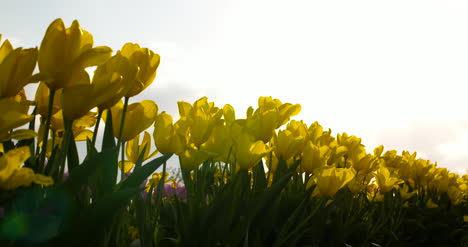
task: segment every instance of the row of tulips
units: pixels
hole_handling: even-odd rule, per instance
[[[172,245],[185,246],[198,237],[196,231],[186,228],[201,218],[183,218],[195,212],[220,218],[219,208],[232,207],[224,217],[231,225],[216,228],[223,240],[213,240],[214,245],[228,245],[269,243],[280,247],[292,239],[301,242],[317,212],[335,217],[355,206],[364,218],[379,219],[365,221],[368,238],[358,241],[343,235],[341,244],[348,242],[370,241],[391,217],[401,217],[401,208],[456,208],[456,215],[467,221],[468,189],[468,175],[460,176],[408,152],[385,151],[382,145],[368,153],[358,137],[343,133],[335,136],[316,122],[308,125],[302,121],[289,120],[301,111],[300,104],[283,103],[271,97],[259,97],[257,108],[249,107],[245,118],[238,118],[232,105],[217,106],[204,97],[192,103],[178,101],[179,117],[177,121],[164,111],[160,112],[156,103],[149,99],[129,104],[130,99],[146,89],[154,80],[160,61],[159,55],[136,44],[127,43],[114,55],[108,46],[93,47],[93,35],[81,28],[76,20],[67,29],[61,19],[56,19],[48,28],[39,49],[14,49],[7,39],[0,46],[0,174],[0,207],[6,211],[0,221],[0,236],[13,246],[20,244],[30,245],[46,242],[51,246],[60,245],[70,237],[87,235],[83,240],[90,245],[106,246],[112,242],[138,240],[144,247],[173,238]],[[285,217],[283,211],[277,220],[296,221],[302,227],[292,227],[289,223],[278,229],[269,229],[269,237],[247,238],[255,221],[262,222],[255,213],[244,215],[244,206],[254,207],[257,214],[276,199],[279,211],[285,207],[297,213]],[[43,213],[46,207],[55,207],[55,228],[33,234],[17,225],[47,224],[48,215]],[[184,184],[171,180],[166,172],[166,161],[174,154],[178,155]],[[27,100],[24,87],[30,83],[38,83],[34,100]],[[387,216],[363,211],[393,205]],[[96,143],[101,119],[105,124],[100,152]],[[87,156],[80,160],[77,143],[86,141]],[[288,200],[303,198],[292,209]],[[22,207],[32,200],[39,200],[35,207]],[[240,232],[237,238],[226,238],[231,231]],[[86,68],[97,66],[91,79]],[[225,201],[231,199],[240,204],[228,206]],[[401,222],[392,220],[391,226],[397,228]],[[285,233],[291,230],[297,234],[293,236]],[[245,227],[231,229],[232,224]],[[131,229],[131,234],[126,236],[125,229]],[[18,129],[28,123],[29,129]],[[354,202],[343,203],[344,197]],[[152,135],[146,130],[154,126]],[[245,217],[246,221],[238,221],[237,217]],[[35,117],[40,116],[38,129]],[[153,173],[162,166],[162,173]],[[98,218],[102,224],[92,224]],[[374,237],[374,242],[386,239]],[[37,63],[39,72],[34,74]]]

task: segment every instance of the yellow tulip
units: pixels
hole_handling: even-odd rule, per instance
[[[81,84],[89,84],[89,76],[84,69],[88,67],[95,66],[102,64],[111,56],[112,50],[108,47],[102,46],[93,48],[93,36],[88,32],[80,28],[79,22],[75,20],[69,28],[65,28],[63,21],[59,18],[52,22],[49,26],[42,41],[39,52],[38,63],[40,72],[38,77],[47,84],[49,88],[56,90],[58,89]]]
[[[404,182],[404,181],[396,177],[392,176],[391,175],[389,170],[385,167],[381,166],[377,171],[375,175],[376,181],[380,190],[381,194],[392,190],[395,186]]]
[[[371,172],[377,164],[378,163],[378,159],[376,159],[373,155],[369,154],[367,154],[365,149],[363,146],[359,146],[353,150],[354,151],[349,154],[349,160],[351,164],[352,167],[359,173],[366,174]]]
[[[355,177],[347,184],[347,188],[354,194],[364,191],[373,177],[373,175],[371,174],[365,174],[367,175],[357,173]]]
[[[74,141],[86,141],[87,138],[92,139],[93,132],[87,128],[93,127],[96,123],[96,112],[88,112],[87,114],[73,121],[72,128],[73,134],[75,138]],[[51,116],[51,122],[50,129],[53,130],[57,137],[59,136],[63,136],[63,132],[65,131],[63,116],[63,114],[61,110]],[[41,136],[39,136],[41,142]]]
[[[100,110],[106,109],[111,107],[117,103],[131,88],[133,81],[134,81],[138,71],[138,67],[130,62],[130,61],[119,53],[112,57],[105,63],[97,67],[93,77],[92,84],[95,85],[94,96],[96,99],[96,104]]]
[[[278,124],[279,115],[277,109],[270,109],[265,111],[259,111],[250,118],[247,118],[246,126],[249,132],[256,140],[260,140],[267,144],[270,141],[274,134],[275,129]]]
[[[41,82],[40,82],[36,91],[35,97],[35,101],[37,109],[36,112],[42,116],[42,117],[46,117],[48,113],[48,105],[50,93],[50,91],[45,83]],[[62,108],[60,102],[62,91],[62,89],[58,89],[60,90],[56,90],[54,96],[54,100],[51,114],[53,115],[58,112]]]
[[[40,185],[49,186],[54,184],[54,182],[53,178],[40,174],[35,174],[34,179],[33,177],[33,182]]]
[[[155,143],[155,145],[158,151],[163,154],[175,153],[179,154],[185,151],[185,142],[182,137],[177,134],[176,128],[173,124],[173,118],[168,114],[163,112],[157,116],[154,125],[154,129],[153,136]]]
[[[233,107],[231,105],[227,104],[223,107],[223,113],[224,119],[226,123],[227,126],[229,126],[234,122],[236,118],[235,115],[235,111]]]
[[[134,166],[137,162],[144,148],[146,147],[145,151],[143,155],[143,161],[155,156],[159,152],[155,151],[150,154],[151,144],[151,137],[149,133],[145,131],[142,141],[140,145],[140,133],[132,139],[127,142],[126,151],[128,162],[125,160],[123,168],[120,162],[119,167],[126,173],[130,172],[130,171]]]
[[[311,196],[317,197],[321,197],[332,196],[336,194],[336,192],[342,188],[353,179],[355,175],[355,171],[351,169],[331,167],[329,168],[324,168],[320,171],[319,171],[314,179],[310,179],[308,183],[307,188],[311,187],[315,182],[316,186]]]
[[[274,130],[285,124],[285,123],[289,121],[290,117],[296,115],[300,112],[301,106],[297,104],[295,105],[289,104],[291,103],[282,104],[280,100],[276,99],[272,99],[272,97],[259,97],[258,102],[258,108],[254,113],[253,108],[249,107],[247,114],[247,120],[246,124],[247,130],[256,140],[261,140],[265,143],[268,143],[274,134]]]
[[[133,163],[137,163],[139,157],[145,147],[146,147],[145,151],[143,155],[143,161],[148,159],[156,155],[158,151],[155,151],[150,154],[151,146],[151,137],[149,133],[145,131],[144,134],[141,144],[139,143],[140,138],[140,134],[139,134],[134,138],[131,140],[127,142],[126,154],[129,161]]]
[[[323,167],[326,165],[329,158],[329,154],[330,150],[328,146],[323,146],[319,147],[315,145],[314,145],[312,141],[308,141],[305,147],[302,155],[301,166],[304,171],[308,173],[313,173],[314,171]]]
[[[234,151],[236,162],[239,168],[243,170],[247,170],[257,165],[261,160],[265,156],[271,151],[271,148],[266,145],[263,141],[259,140],[255,141],[254,138],[247,133],[241,133],[239,134],[233,135],[234,141]]]
[[[15,170],[19,168],[30,156],[30,151],[29,147],[25,146],[18,148],[9,151],[2,156],[0,158],[0,185],[5,183],[8,180]]]
[[[109,108],[114,105],[128,92],[137,72],[138,68],[129,62],[128,59],[119,54],[117,54],[109,59],[107,62],[99,66],[96,70],[91,84],[83,84],[70,87],[64,88],[61,97],[61,103],[65,116],[70,119],[76,119],[82,117],[93,108],[97,107],[102,110]]]
[[[409,186],[405,184],[404,183],[402,187],[401,185],[399,191],[401,198],[402,198],[404,202],[405,201],[409,199],[414,196],[417,192],[416,191],[408,192],[409,190]]]
[[[22,102],[17,102],[16,100],[9,98],[0,99],[0,142],[12,139],[9,132],[13,129],[21,126],[29,122],[35,117],[27,114],[30,106]]]
[[[152,51],[146,48],[142,48],[137,44],[130,43],[126,43],[121,50],[122,55],[130,60],[130,62],[138,66],[139,70],[135,80],[132,83],[131,89],[125,94],[125,97],[130,97],[134,96],[138,94],[146,88],[152,83],[156,76],[156,71],[159,65],[160,61],[160,56]]]
[[[319,141],[323,134],[323,128],[318,122],[314,122],[309,126],[308,131],[309,137],[313,144],[318,145],[319,143]]]
[[[198,100],[194,102],[193,106],[188,103],[183,101],[179,101],[178,104],[180,117],[180,121],[186,125],[188,133],[190,143],[194,143],[198,147],[207,141],[210,136],[212,131],[216,124],[220,121],[223,112],[220,108],[215,107],[213,102],[208,102],[206,97],[203,97]]]
[[[307,126],[301,121],[300,122],[292,120],[288,125],[286,129],[279,131],[276,138],[274,138],[276,147],[275,151],[277,154],[277,156],[285,160],[298,156],[303,150],[306,144],[306,141],[308,138]]]
[[[155,188],[163,177],[164,174],[164,183],[171,181],[169,178],[170,174],[166,172],[166,173],[163,174],[162,172],[160,173],[153,173],[148,181],[147,185],[145,186],[147,191],[149,191],[150,187],[151,187]]]
[[[127,146],[126,150],[127,158],[129,160],[125,160],[122,166],[122,162],[119,162],[119,168],[125,173],[129,173],[133,168],[137,162],[140,155],[145,147],[146,147],[142,162],[156,155],[159,151],[155,151],[150,154],[151,146],[151,137],[149,133],[145,131],[143,136],[143,140],[140,145],[140,133],[134,138],[127,142]]]
[[[11,190],[20,187],[20,186],[29,187],[32,183],[35,177],[34,171],[30,168],[22,167],[18,167],[20,168],[15,169],[9,178],[6,182],[0,185],[1,188],[5,190]]]
[[[210,136],[206,142],[201,145],[200,149],[204,151],[209,154],[216,161],[221,161],[226,163],[230,162],[228,160],[229,151],[232,145],[232,139],[229,132],[229,128],[223,123],[225,122],[219,121],[214,127],[212,131]]]
[[[439,205],[433,202],[432,199],[429,199],[426,203],[426,207],[429,208],[435,208],[439,207]]]
[[[150,100],[143,100],[143,101],[131,104],[127,106],[125,117],[124,126],[121,139],[124,142],[128,141],[132,139],[137,135],[145,130],[153,124],[156,118],[158,110],[157,104]],[[114,136],[118,138],[121,122],[123,111],[123,102],[119,101],[117,104],[110,108],[112,113],[113,131]],[[106,117],[105,111],[103,115],[104,121]]]
[[[185,169],[189,171],[193,170],[206,161],[209,157],[208,153],[205,152],[201,150],[193,144],[189,145],[187,145],[185,151],[179,155],[181,166]]]
[[[38,55],[38,51],[37,48],[27,49],[18,48],[14,50],[8,40],[5,40],[0,47],[0,98],[11,97],[17,95],[24,86],[30,82],[30,78],[35,67]]]
[[[6,190],[10,190],[15,189],[21,186],[30,186],[32,182],[43,185],[49,185],[53,183],[52,178],[42,175],[38,174],[34,174],[34,171],[30,168],[20,167],[30,156],[30,148],[27,146],[23,146],[9,151],[0,157],[0,188]]]

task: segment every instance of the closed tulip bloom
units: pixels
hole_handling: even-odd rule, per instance
[[[154,123],[158,110],[157,104],[150,100],[143,100],[143,101],[135,103],[128,105],[127,110],[125,117],[124,126],[121,139],[124,142],[128,141],[132,139],[137,135],[145,130]],[[123,111],[123,105],[122,101],[120,101],[110,109],[112,113],[113,131],[115,137],[118,137],[120,128]],[[103,114],[103,119],[107,116]]]
[[[240,133],[240,134],[233,136],[235,144],[234,152],[237,164],[241,170],[247,170],[257,165],[265,155],[266,156],[271,150],[270,146],[269,148],[262,140],[255,141],[253,137],[246,133]]]
[[[47,84],[49,88],[56,90],[61,88],[83,84],[89,84],[89,77],[87,73],[84,69],[88,67],[95,66],[102,64],[111,56],[112,50],[108,47],[102,46],[93,48],[93,36],[88,32],[80,28],[79,22],[75,20],[69,28],[65,28],[63,21],[59,18],[52,22],[48,28],[40,46],[38,62],[40,72],[38,77]]]
[[[274,130],[285,124],[285,123],[289,121],[290,117],[298,114],[300,110],[300,105],[293,105],[288,103],[282,104],[280,100],[276,99],[272,99],[272,97],[259,97],[258,102],[258,109],[253,112],[253,108],[250,107],[247,112],[247,121],[246,125],[250,134],[257,140],[261,140],[265,143],[268,143],[274,134]]]
[[[8,97],[12,97],[18,94],[23,87],[30,82],[31,76],[36,64],[38,53],[37,48],[27,49],[18,48],[14,50],[8,40],[5,40],[0,47],[0,98]]]
[[[225,125],[223,121],[219,121],[216,125],[212,131],[210,136],[208,139],[201,147],[202,150],[210,154],[211,157],[216,161],[220,161],[228,163],[228,158],[229,150],[232,145],[232,139],[229,132],[229,128]]]
[[[313,144],[312,141],[308,141],[304,149],[302,156],[301,164],[301,168],[306,172],[309,173],[313,173],[314,171],[323,167],[326,165],[329,158],[330,148],[327,146],[322,146],[320,147]]]
[[[256,140],[260,140],[267,144],[270,141],[274,134],[274,129],[275,131],[278,121],[278,113],[276,109],[271,109],[269,110],[260,112],[256,114],[251,118],[247,118],[246,124],[248,131]]]
[[[292,120],[287,126],[286,130],[280,130],[275,140],[277,156],[285,160],[298,156],[303,150],[306,144],[308,137],[307,125],[305,125],[302,121],[298,121]]]
[[[138,69],[135,65],[131,64],[128,59],[119,54],[117,54],[111,58],[105,63],[99,66],[96,70],[91,84],[85,84],[64,88],[61,97],[61,103],[65,116],[71,119],[76,119],[82,117],[93,108],[97,107],[102,110],[109,108],[117,103],[130,88],[131,83],[134,79]]]
[[[190,142],[196,144],[194,145],[198,147],[207,141],[210,136],[212,131],[215,126],[220,120],[223,113],[222,109],[215,107],[213,102],[208,102],[207,97],[203,97],[195,102],[194,102],[193,106],[188,103],[183,101],[179,101],[178,104],[179,112],[181,120],[186,124]]]
[[[176,153],[180,153],[184,152],[185,148],[185,143],[183,139],[179,136],[173,123],[173,118],[168,114],[163,112],[157,116],[154,125],[154,130],[153,135],[156,147],[159,152],[163,154]]]
[[[36,88],[35,101],[37,109],[36,112],[42,116],[42,117],[46,117],[48,113],[48,105],[50,93],[50,91],[48,87],[45,83],[41,82],[40,82],[37,89]],[[60,90],[56,90],[54,96],[54,100],[51,114],[53,115],[62,109],[60,102],[61,100],[62,89],[58,89]]]
[[[353,168],[359,173],[366,174],[371,172],[377,163],[378,160],[372,155],[371,154],[367,154],[365,148],[362,146],[360,146],[353,150],[353,151],[350,155],[350,161],[352,165]]]
[[[355,172],[351,169],[331,167],[329,168],[325,168],[320,171],[317,175],[315,179],[310,179],[307,187],[311,186],[314,181],[316,186],[311,196],[317,197],[321,197],[332,196],[336,194],[336,192],[342,188],[354,178]]]
[[[132,83],[134,81],[138,71],[138,67],[130,62],[130,61],[119,53],[112,57],[105,63],[97,67],[93,77],[92,84],[95,85],[95,89],[94,94],[96,98],[96,104],[99,109],[106,109],[111,107],[114,105],[131,89]]]
[[[125,97],[132,97],[138,94],[145,89],[152,83],[156,76],[156,71],[159,65],[160,61],[160,56],[152,51],[146,48],[142,48],[137,44],[130,43],[126,43],[121,50],[121,54],[130,60],[130,62],[138,66],[139,70],[135,80],[133,81],[131,89],[125,94]]]

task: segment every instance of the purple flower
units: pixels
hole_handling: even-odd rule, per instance
[[[177,198],[181,200],[185,200],[186,196],[185,185],[182,183],[168,183],[164,185],[163,196],[167,198],[173,198],[171,199]]]

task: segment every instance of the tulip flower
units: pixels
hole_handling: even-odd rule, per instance
[[[275,139],[275,143],[276,147],[275,151],[278,157],[280,157],[285,160],[287,160],[290,158],[295,157],[300,154],[303,150],[306,144],[306,140],[308,139],[307,127],[304,123],[292,120],[287,126],[286,130],[280,130],[276,138]]]
[[[138,94],[145,89],[152,83],[156,76],[156,71],[159,65],[160,61],[160,56],[152,51],[146,48],[142,48],[137,44],[130,43],[126,43],[121,50],[121,55],[122,55],[130,60],[130,62],[138,66],[139,70],[135,80],[133,81],[130,89],[125,95],[125,97],[132,97]]]
[[[15,128],[19,127],[25,124],[30,122],[34,117],[34,116],[28,114],[29,105],[21,102],[17,102],[16,100],[9,98],[2,98],[0,101],[0,112],[3,114],[0,114],[0,142],[12,139],[10,131]]]
[[[193,144],[191,144],[186,146],[185,150],[183,153],[179,154],[180,162],[181,166],[185,169],[189,171],[192,171],[204,162],[209,159],[209,154],[200,149]]]
[[[17,95],[30,80],[33,71],[36,65],[38,54],[37,48],[27,49],[18,48],[13,50],[13,48],[7,39],[6,39],[0,47],[0,98],[11,97]]]
[[[42,116],[42,117],[46,117],[48,113],[48,102],[49,104],[50,91],[45,83],[41,82],[40,82],[37,89],[36,88],[35,101],[37,109],[36,112]],[[60,89],[55,91],[54,96],[54,100],[52,108],[52,112],[49,114],[53,115],[62,109],[60,102],[60,97],[59,97],[62,93],[62,89]]]
[[[371,172],[377,163],[378,160],[374,158],[374,156],[370,154],[367,154],[365,148],[362,146],[358,146],[358,147],[354,149],[352,153],[350,153],[349,161],[351,162],[351,166],[359,173],[361,173],[366,174]]]
[[[405,184],[404,183],[401,187],[400,185],[399,191],[400,195],[404,202],[405,201],[409,199],[415,195],[416,193],[416,191],[408,192],[409,190],[409,186]]]
[[[230,128],[225,125],[223,121],[219,121],[214,127],[212,131],[210,136],[206,142],[201,145],[201,149],[209,154],[216,161],[220,161],[228,163],[228,159],[229,151],[232,145],[232,139],[230,135]]]
[[[255,141],[254,138],[247,133],[241,133],[233,135],[234,141],[234,153],[237,165],[238,165],[239,169],[247,170],[257,165],[261,160],[265,156],[270,152],[272,148],[268,147],[262,140]]]
[[[125,161],[123,167],[119,162],[119,166],[125,173],[129,173],[134,166],[137,162],[144,148],[145,148],[143,156],[143,161],[155,156],[159,152],[155,151],[150,154],[151,144],[151,137],[149,133],[145,131],[142,141],[140,145],[140,134],[137,135],[132,139],[127,142],[126,150],[127,160]]]
[[[309,188],[315,182],[316,186],[311,196],[317,197],[321,197],[332,196],[354,178],[356,172],[351,169],[343,168],[330,167],[328,168],[324,168],[318,173],[314,179],[310,179],[308,183],[307,188]]]
[[[117,54],[109,59],[107,62],[99,66],[98,67],[95,72],[91,84],[83,84],[66,88],[64,88],[61,97],[61,103],[65,115],[70,119],[76,119],[82,117],[93,108],[97,107],[101,110],[107,109],[114,105],[127,93],[130,88],[131,83],[134,79],[138,69],[135,65],[131,64],[128,59],[119,54]]]
[[[277,99],[273,99],[270,97],[260,97],[258,101],[259,108],[252,113],[253,109],[249,108],[247,115],[247,119],[246,126],[250,134],[257,140],[261,140],[265,143],[268,143],[274,134],[274,130],[278,128],[284,124],[289,121],[290,117],[298,114],[300,110],[300,105],[294,105],[287,103],[283,104]]]
[[[89,76],[84,69],[88,67],[95,66],[102,64],[111,56],[112,50],[108,47],[102,46],[93,48],[93,36],[88,32],[80,28],[78,21],[74,20],[72,24],[69,28],[65,28],[63,21],[59,18],[52,22],[49,26],[42,41],[39,52],[38,63],[40,72],[36,77],[45,82],[50,89],[56,90],[62,88],[84,84],[89,84]]]
[[[0,188],[6,190],[10,190],[15,189],[21,186],[30,186],[32,182],[38,184],[47,185],[51,185],[53,182],[52,178],[42,175],[38,174],[34,174],[34,172],[31,168],[21,167],[21,165],[31,156],[30,152],[30,148],[28,146],[24,146],[9,151],[0,157]]]
[[[122,134],[121,139],[124,142],[128,141],[132,139],[137,135],[145,130],[154,123],[158,110],[157,104],[150,100],[143,100],[143,101],[135,103],[129,105],[125,117],[124,126]],[[113,131],[114,136],[118,139],[119,131],[121,126],[121,122],[123,111],[123,102],[119,101],[117,104],[110,108],[112,113]],[[107,114],[103,114],[103,118],[106,118]]]
[[[329,154],[330,150],[328,146],[323,146],[319,147],[313,144],[312,141],[308,141],[305,147],[302,155],[301,166],[301,167],[305,172],[309,173],[313,173],[314,171],[323,167],[326,165],[329,158]]]
[[[208,102],[206,97],[202,97],[202,98],[194,102],[193,106],[188,103],[183,101],[179,101],[178,105],[180,117],[180,121],[185,123],[184,124],[187,128],[189,138],[189,142],[194,144],[198,147],[207,141],[210,136],[213,129],[220,120],[223,112],[220,108],[215,107],[213,102]]]
[[[172,117],[168,113],[163,112],[157,116],[155,120],[153,136],[156,148],[160,153],[165,154],[174,153],[179,154],[185,151],[185,140],[183,140],[182,136],[178,135],[176,130],[177,126],[174,126]]]
[[[381,193],[383,193],[387,192],[391,190],[397,185],[401,183],[403,183],[403,181],[391,175],[389,171],[386,167],[381,166],[377,171],[375,175],[376,181],[379,187]]]

